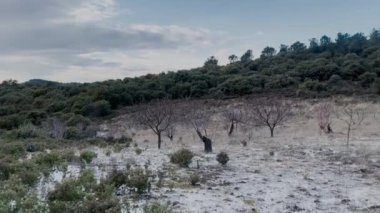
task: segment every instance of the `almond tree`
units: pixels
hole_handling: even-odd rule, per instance
[[[318,105],[316,109],[316,116],[318,123],[318,125],[320,129],[320,134],[323,130],[323,132],[328,133],[326,134],[332,133],[331,123],[331,119],[333,111],[334,111],[333,106],[331,103],[326,102]]]
[[[238,123],[239,124],[243,122],[243,113],[241,109],[237,108],[230,108],[226,110],[225,110],[222,115],[228,124],[228,135],[230,135],[234,132],[235,128],[237,130]]]
[[[184,113],[187,114],[183,117],[185,118],[187,123],[188,123],[193,127],[196,132],[198,136],[204,144],[204,151],[207,153],[212,152],[212,141],[208,135],[208,129],[210,128],[211,118],[211,113],[204,109],[200,109],[202,108],[200,104],[196,105],[197,104],[187,104],[187,105],[184,109]]]
[[[366,110],[354,104],[347,104],[342,108],[341,113],[339,117],[346,125],[347,129],[346,135],[346,139],[347,147],[349,146],[351,131],[354,130],[362,124],[366,117]]]
[[[175,119],[174,111],[174,107],[172,103],[166,100],[161,100],[159,101],[151,102],[151,103],[141,106],[137,112],[134,117],[135,122],[152,130],[157,136],[158,145],[158,149],[162,148],[161,147],[162,139],[162,133],[166,132],[170,128],[174,125],[174,117]]]
[[[291,104],[285,100],[274,97],[268,97],[268,98],[256,100],[251,101],[248,107],[248,111],[250,115],[250,119],[254,125],[261,126],[267,126],[270,131],[270,136],[273,137],[274,135],[274,128],[286,122],[289,117],[291,110]]]

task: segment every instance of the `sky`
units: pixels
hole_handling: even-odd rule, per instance
[[[144,75],[148,73],[157,73],[199,67],[209,56],[215,56],[221,64],[226,64],[229,55],[234,54],[239,56],[251,48],[255,57],[259,56],[262,49],[268,45],[277,48],[282,44],[291,44],[298,40],[307,44],[310,38],[318,38],[326,34],[334,39],[338,32],[356,33],[362,32],[368,35],[372,29],[380,27],[380,0],[240,0],[236,1],[226,0],[52,0],[0,0],[0,80],[14,79],[22,82],[32,79],[43,79],[62,82],[90,82]]]

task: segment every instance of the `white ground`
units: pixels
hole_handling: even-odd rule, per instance
[[[145,165],[148,161],[149,169],[156,173],[161,170],[165,173],[164,184],[160,189],[153,185],[150,200],[157,200],[163,203],[168,203],[175,212],[253,212],[254,209],[261,213],[304,212],[380,212],[380,105],[371,105],[372,112],[368,116],[361,128],[353,131],[350,148],[345,146],[344,126],[338,119],[334,119],[332,126],[335,133],[328,136],[319,134],[315,119],[311,116],[304,116],[276,129],[274,138],[269,138],[269,129],[263,128],[253,129],[253,137],[248,143],[247,147],[243,147],[240,142],[247,139],[247,132],[243,133],[239,130],[234,136],[228,137],[221,122],[212,129],[214,154],[203,154],[203,145],[190,128],[181,127],[174,142],[166,140],[161,150],[156,149],[156,138],[149,130],[137,131],[133,139],[143,151],[140,155],[135,154],[133,146],[120,152],[106,156],[106,150],[92,147],[99,155],[90,166],[96,169],[99,177],[116,166],[122,169],[128,164]],[[182,169],[170,163],[168,155],[182,147],[190,148],[197,155],[188,169]],[[191,186],[183,181],[192,171],[200,174],[203,180],[198,186]],[[221,151],[226,151],[231,158],[225,168],[217,163],[215,155]],[[132,212],[141,212],[141,207],[147,200],[133,201]],[[272,157],[269,152],[275,153]]]

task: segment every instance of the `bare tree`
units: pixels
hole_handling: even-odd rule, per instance
[[[204,144],[204,151],[207,153],[212,152],[212,141],[210,137],[208,135],[208,129],[210,128],[211,118],[211,113],[208,111],[204,109],[200,109],[200,105],[190,104],[189,104],[185,107],[186,111],[185,120],[193,127],[196,132],[198,136]]]
[[[254,125],[261,126],[267,126],[270,131],[270,136],[273,137],[274,135],[274,131],[275,127],[283,124],[289,117],[291,110],[291,104],[287,101],[274,97],[268,97],[268,98],[251,101],[249,105],[248,111],[250,115],[250,118]]]
[[[54,117],[52,117],[43,122],[42,125],[43,129],[45,129],[50,137],[57,139],[62,139],[65,131],[65,126],[58,118]]]
[[[174,125],[174,108],[173,103],[166,100],[159,100],[161,101],[156,101],[142,106],[133,117],[134,121],[141,125],[151,129],[157,136],[158,144],[158,149],[162,148],[161,147],[162,137],[162,133],[168,130],[172,126]]]
[[[356,128],[360,126],[365,119],[367,114],[365,109],[358,106],[359,105],[353,104],[346,104],[342,109],[340,114],[339,117],[346,125],[347,129],[346,135],[346,139],[347,147],[349,146],[351,131],[356,129]]]
[[[165,132],[167,137],[171,140],[169,141],[173,141],[174,137],[175,133],[176,135],[176,130],[175,125],[170,125]]]
[[[321,133],[322,131],[328,134],[331,133],[332,133],[331,122],[332,112],[333,114],[334,109],[332,104],[328,102],[326,102],[318,105],[316,109],[316,116],[318,123],[319,128]]]
[[[237,130],[238,123],[239,124],[243,122],[243,112],[241,109],[234,107],[235,108],[230,108],[224,111],[223,114],[222,114],[225,120],[228,124],[228,135],[232,135],[235,129]]]

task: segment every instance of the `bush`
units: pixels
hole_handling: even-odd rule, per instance
[[[126,184],[128,180],[128,174],[125,172],[114,170],[110,173],[110,174],[107,179],[107,183],[114,185],[117,188],[121,186]]]
[[[77,129],[78,128],[72,127],[70,127],[65,130],[63,135],[64,139],[65,139],[71,140],[80,139],[80,135]]]
[[[142,153],[142,149],[141,149],[137,147],[135,148],[135,152],[138,156],[139,155]]]
[[[97,157],[97,154],[95,152],[91,151],[85,151],[80,154],[80,158],[87,163],[91,163],[93,159]]]
[[[172,163],[177,164],[182,167],[188,167],[190,164],[194,155],[190,150],[185,149],[181,149],[171,155],[170,160]]]
[[[380,94],[380,79],[379,77],[376,81],[375,87],[376,87],[377,94]]]
[[[38,181],[39,180],[40,172],[37,167],[33,163],[29,162],[24,162],[19,165],[18,164],[16,171],[17,169],[17,176],[20,178],[22,183],[27,185],[31,187],[35,185]]]
[[[220,152],[217,156],[217,161],[222,165],[226,165],[229,160],[229,158],[228,154],[224,152]]]
[[[19,129],[17,131],[17,138],[27,139],[28,138],[35,138],[40,136],[41,135],[42,135],[40,130],[35,126],[30,123],[20,126]]]
[[[109,115],[111,112],[111,106],[108,101],[104,100],[100,100],[93,103],[90,103],[82,107],[80,111],[82,112],[80,113],[86,116],[90,116],[99,117]]]
[[[23,142],[12,141],[11,143],[5,143],[1,145],[1,147],[0,152],[5,153],[3,154],[9,155],[16,159],[21,157],[21,156],[25,155],[26,152],[25,145]]]
[[[192,173],[191,175],[190,173],[189,180],[190,184],[193,186],[195,186],[200,180],[200,176],[198,174],[194,173]]]
[[[143,169],[137,168],[139,169],[129,170],[128,172],[128,176],[127,183],[126,185],[130,188],[131,188],[135,189],[138,194],[142,194],[143,192],[151,190],[150,189],[150,183],[148,173],[148,171],[144,171]]]
[[[60,201],[77,201],[83,199],[84,195],[82,187],[75,179],[68,179],[70,180],[65,180],[61,183],[57,184],[54,190],[48,193],[48,200],[51,201],[57,200]]]
[[[107,183],[113,185],[117,188],[118,188],[123,185],[125,185],[129,188],[135,190],[138,194],[142,194],[143,192],[151,190],[150,189],[150,184],[148,171],[144,171],[143,169],[139,168],[138,169],[134,169],[127,171],[129,172],[124,172],[115,170],[111,173],[107,179]]]
[[[160,202],[151,202],[153,203],[148,203],[144,205],[143,210],[144,213],[170,213],[171,211],[167,205],[159,203]]]
[[[0,181],[6,180],[10,179],[9,178],[15,171],[16,170],[13,164],[12,165],[12,160],[8,159],[1,159],[0,164]]]
[[[81,204],[78,210],[78,213],[102,213],[107,212],[111,213],[116,212],[121,212],[121,207],[119,201],[116,199],[105,199],[107,200],[99,199],[89,199],[91,200],[87,200],[82,204]]]

